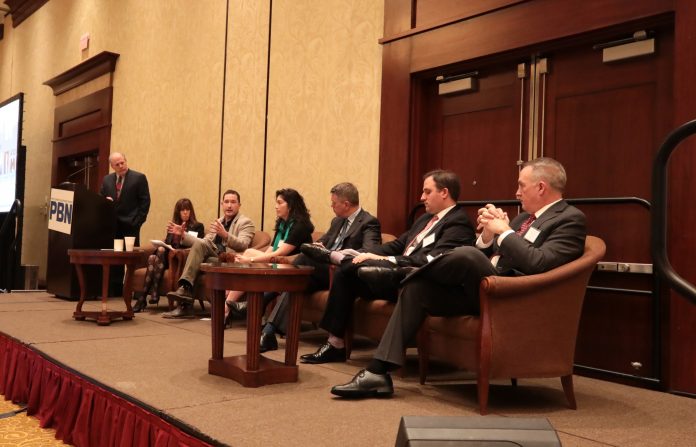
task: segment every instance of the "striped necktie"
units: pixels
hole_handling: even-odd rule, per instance
[[[340,249],[347,232],[349,221],[348,219],[345,219],[345,221],[341,228],[341,229],[330,249],[331,251]]]
[[[116,200],[118,200],[120,198],[123,181],[123,177],[121,176],[117,176],[116,187]]]
[[[524,235],[535,220],[536,218],[535,214],[531,214],[521,225],[519,229],[515,233],[519,235]]]

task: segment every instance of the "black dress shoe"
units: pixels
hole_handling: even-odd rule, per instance
[[[308,257],[316,261],[323,263],[331,263],[330,257],[331,251],[320,245],[314,244],[310,244],[306,243],[301,245],[300,251]]]
[[[278,349],[278,344],[274,333],[268,333],[262,332],[260,339],[260,351],[261,353]]]
[[[179,287],[176,291],[167,293],[167,297],[173,300],[177,301],[181,303],[194,303],[193,291],[191,286],[187,284],[184,284],[179,286]]]
[[[246,301],[238,302],[225,302],[229,310],[228,316],[232,319],[246,319],[247,311],[247,305],[248,305]]]
[[[192,305],[185,303],[180,303],[178,307],[172,311],[163,313],[162,317],[166,319],[188,318],[192,318],[195,316]]]
[[[149,304],[153,304],[157,305],[159,303],[160,297],[155,293],[153,293],[148,300]]]
[[[142,312],[147,306],[147,302],[144,294],[141,293],[137,295],[137,300],[136,304],[132,307],[132,312],[137,313]]]
[[[346,362],[346,348],[336,348],[326,341],[315,353],[302,355],[300,358],[302,363],[313,364],[320,364],[334,362]]]
[[[332,387],[331,393],[338,396],[350,398],[379,397],[390,396],[394,393],[392,380],[390,375],[386,374],[375,374],[363,369],[355,375],[351,381],[345,384]]]

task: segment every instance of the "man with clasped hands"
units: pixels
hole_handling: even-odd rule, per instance
[[[452,316],[479,313],[479,284],[483,277],[493,275],[522,275],[542,273],[577,259],[583,252],[586,234],[586,220],[583,213],[563,200],[562,196],[566,183],[565,168],[552,158],[539,158],[525,163],[520,171],[516,195],[524,212],[510,221],[506,213],[490,204],[478,211],[478,229],[482,231],[474,247],[458,247],[405,277],[399,299],[372,361],[349,382],[332,388],[331,393],[343,397],[362,397],[393,395],[393,385],[389,373],[402,365],[404,349],[416,333],[427,315]]]

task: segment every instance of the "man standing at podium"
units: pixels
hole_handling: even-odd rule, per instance
[[[114,152],[109,157],[109,163],[114,172],[104,177],[100,191],[101,195],[114,202],[117,222],[115,238],[122,238],[126,236],[136,236],[136,245],[139,245],[139,234],[141,226],[146,220],[150,205],[150,198],[148,182],[146,176],[141,173],[128,168],[126,157],[122,153]]]
[[[116,231],[114,237],[118,239],[128,236],[136,237],[135,246],[139,246],[139,235],[141,226],[146,220],[150,205],[150,198],[148,182],[146,176],[139,172],[129,169],[125,155],[115,151],[109,157],[109,163],[114,172],[105,176],[101,184],[100,194],[113,202],[116,216]],[[111,270],[110,295],[114,296],[121,295],[122,281],[124,270],[122,266],[116,266]]]

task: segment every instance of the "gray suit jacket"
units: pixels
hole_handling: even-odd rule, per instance
[[[230,227],[229,234],[226,244],[226,251],[240,253],[248,248],[255,234],[255,227],[251,219],[241,214],[237,214],[234,219]],[[215,252],[215,247],[214,240],[216,236],[216,232],[208,232],[203,239],[205,243],[212,247]],[[187,246],[193,245],[195,237],[185,233],[182,241],[182,245]],[[222,222],[223,218],[217,219]]]
[[[501,272],[512,270],[526,274],[535,274],[547,271],[569,262],[579,257],[583,254],[586,232],[586,219],[584,214],[578,209],[568,204],[564,199],[551,206],[530,226],[540,232],[532,243],[523,235],[511,234],[505,237],[501,245],[494,248],[501,256],[497,266]],[[511,222],[511,228],[516,231],[529,216],[526,212],[515,217]]]

